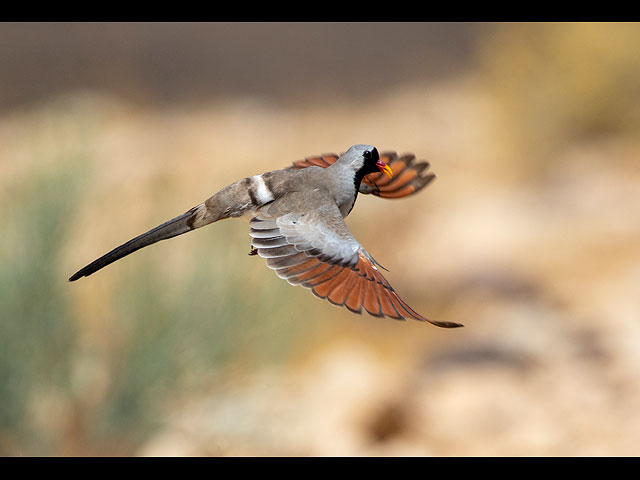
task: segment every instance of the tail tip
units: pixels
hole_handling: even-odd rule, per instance
[[[444,328],[459,328],[464,327],[464,325],[456,322],[440,321],[428,320],[428,322],[439,327]]]
[[[79,272],[76,273],[70,277],[69,276],[68,282],[73,282],[84,276]]]

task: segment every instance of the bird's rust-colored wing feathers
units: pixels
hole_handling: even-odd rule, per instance
[[[323,168],[327,168],[338,160],[339,156],[334,154],[325,154],[318,156],[306,157],[305,159],[293,162],[293,164],[290,168],[300,169],[312,166],[318,166]]]
[[[405,154],[400,156],[395,152],[384,152],[379,156],[383,162],[388,164],[393,173],[392,179],[381,172],[376,172],[365,176],[360,187],[360,193],[371,194],[385,198],[401,198],[418,192],[432,181],[436,176],[431,173],[425,173],[429,166],[428,162],[422,161],[418,162],[413,154]],[[299,169],[315,166],[327,168],[338,160],[339,156],[334,154],[322,154],[324,155],[310,157],[294,162],[291,168]]]
[[[419,314],[403,301],[380,272],[377,263],[351,235],[337,209],[331,219],[332,229],[327,229],[320,215],[309,214],[287,215],[273,219],[254,217],[251,221],[252,246],[278,276],[293,285],[298,285],[311,289],[316,296],[338,306],[343,306],[355,313],[366,312],[377,317],[388,317],[399,320],[410,318],[447,328],[460,327],[458,323],[433,321]]]

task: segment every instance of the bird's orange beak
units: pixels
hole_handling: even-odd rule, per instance
[[[380,160],[377,161],[377,166],[381,172],[384,172],[389,178],[393,178],[393,173],[390,167],[385,163]]]

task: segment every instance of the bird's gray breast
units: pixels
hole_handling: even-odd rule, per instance
[[[344,172],[344,174],[334,175],[333,178],[333,185],[332,192],[338,207],[344,219],[347,216],[353,208],[356,200],[358,191],[357,191],[354,180],[354,176],[352,172]]]

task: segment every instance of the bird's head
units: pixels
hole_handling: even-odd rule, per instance
[[[359,144],[351,147],[341,157],[339,161],[348,166],[355,172],[357,178],[362,179],[365,175],[379,171],[383,172],[391,178],[393,173],[389,166],[380,160],[378,151],[374,146]]]

